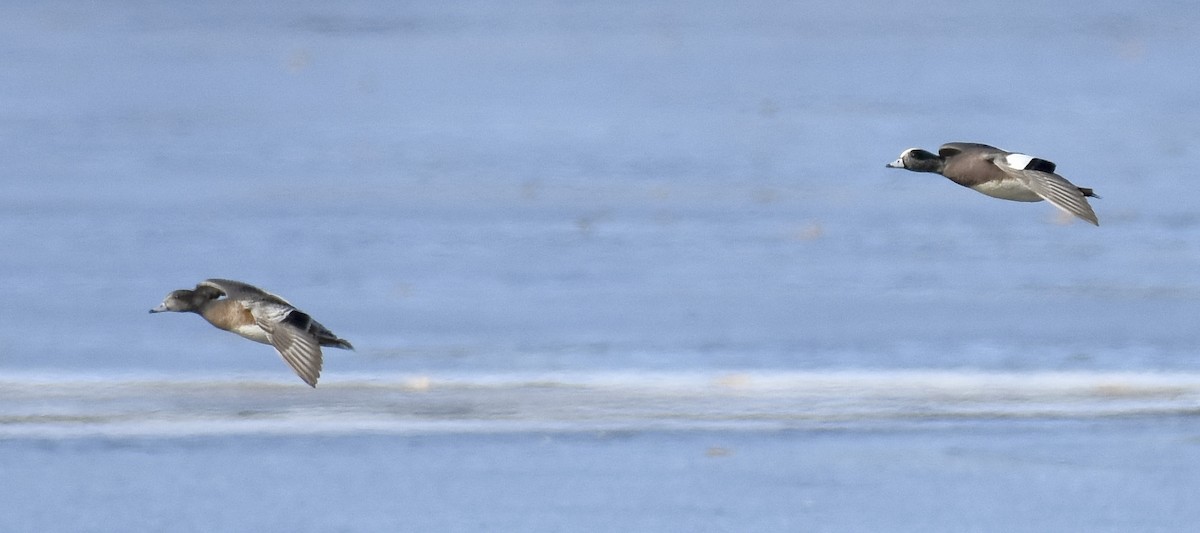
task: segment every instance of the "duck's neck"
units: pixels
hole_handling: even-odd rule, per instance
[[[924,159],[913,161],[907,169],[911,171],[935,173],[941,174],[945,165],[945,160],[939,157],[939,158]]]

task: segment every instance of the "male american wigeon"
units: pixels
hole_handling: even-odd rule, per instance
[[[918,148],[906,149],[898,159],[886,166],[890,168],[903,168],[911,171],[939,173],[958,184],[996,198],[1027,202],[1046,200],[1058,208],[1098,226],[1098,219],[1085,197],[1097,197],[1091,189],[1078,187],[1055,173],[1056,165],[1048,160],[1002,150],[985,144],[954,142],[942,145],[937,155]]]
[[[160,305],[150,310],[150,313],[167,312],[195,312],[217,328],[232,332],[253,341],[272,345],[302,380],[310,386],[315,387],[322,368],[322,354],[320,345],[353,350],[351,343],[342,339],[282,298],[246,283],[221,279],[209,279],[201,282],[192,290],[183,289],[170,292]]]

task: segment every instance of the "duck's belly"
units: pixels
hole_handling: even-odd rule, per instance
[[[265,344],[270,344],[266,333],[262,328],[255,324],[248,324],[228,330],[238,335],[251,340]]]
[[[1043,199],[1018,180],[1008,179],[985,183],[969,187],[983,194],[997,198],[1015,201],[1032,202],[1042,201]]]

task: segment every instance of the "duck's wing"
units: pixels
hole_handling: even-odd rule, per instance
[[[322,368],[322,354],[318,338],[309,331],[309,325],[314,322],[308,315],[288,305],[281,305],[271,302],[258,302],[250,306],[251,313],[260,327],[265,331],[269,342],[301,379],[311,387],[315,387]]]
[[[324,329],[305,313],[297,309],[283,298],[246,283],[223,279],[208,279],[197,285],[197,290],[217,290],[232,300],[238,301],[249,310],[257,325],[266,333],[268,341],[285,361],[306,384],[315,387],[322,368],[322,355],[319,338],[313,331],[313,325],[317,324],[317,329]]]
[[[1007,174],[1022,181],[1037,195],[1060,209],[1098,226],[1098,218],[1080,188],[1057,174],[1035,170],[1029,170],[1011,167],[997,162],[996,166],[1000,168]]]
[[[1008,153],[1003,150],[986,144],[962,142],[950,142],[942,145],[939,149],[938,153],[943,159],[957,155],[964,152],[978,152],[986,154],[1003,154]]]
[[[207,279],[197,284],[197,290],[204,288],[217,290],[231,299],[271,302],[291,306],[289,302],[279,296],[252,285],[238,281],[223,279]]]

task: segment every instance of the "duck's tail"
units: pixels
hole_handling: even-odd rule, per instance
[[[340,338],[327,328],[307,315],[297,310],[291,313],[289,319],[297,315],[303,315],[306,320],[305,329],[317,338],[318,342],[321,346],[333,347],[342,349],[355,350],[349,341]]]
[[[325,346],[349,350],[354,350],[354,348],[350,342],[346,340],[335,337],[331,339],[320,339],[320,345]]]

